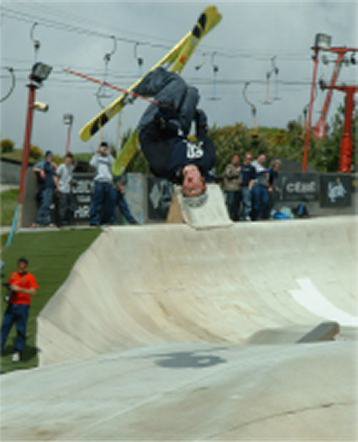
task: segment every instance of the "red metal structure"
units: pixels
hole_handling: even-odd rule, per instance
[[[341,141],[340,148],[340,172],[346,173],[350,173],[352,170],[352,163],[354,147],[353,132],[353,121],[354,109],[355,105],[354,96],[358,91],[358,86],[350,85],[334,85],[336,86],[328,85],[323,85],[322,88],[331,91],[335,90],[340,91],[346,94],[345,101],[345,117],[344,128]]]
[[[316,138],[323,138],[327,133],[327,118],[333,94],[339,74],[342,63],[345,59],[346,54],[350,52],[353,54],[358,51],[358,48],[340,47],[330,47],[330,37],[323,34],[317,34],[315,45],[312,49],[314,52],[312,58],[314,62],[313,76],[311,86],[311,90],[309,108],[305,128],[305,139],[304,143],[302,169],[304,173],[308,170],[309,156],[313,134]],[[331,80],[330,87],[328,92],[322,109],[321,116],[316,126],[312,130],[312,123],[314,102],[316,97],[318,68],[319,66],[319,51],[324,51],[337,54],[335,65]],[[325,44],[321,45],[319,37],[323,36],[326,38]]]
[[[36,92],[38,85],[31,81],[28,86],[29,90],[28,99],[27,112],[25,132],[23,150],[22,160],[22,164],[20,176],[20,181],[19,204],[23,204],[25,199],[26,189],[26,173],[28,168],[30,152],[31,148],[31,139],[33,124],[33,118],[35,107],[35,102]]]
[[[346,56],[349,52],[353,53],[358,51],[358,48],[336,47],[332,47],[322,50],[332,53],[337,54],[337,58],[335,62],[335,65],[330,83],[330,85],[333,87],[329,89],[322,108],[321,115],[317,123],[314,128],[314,136],[319,139],[326,138],[328,130],[327,119],[332,99],[334,87],[336,85],[343,61],[344,61]]]

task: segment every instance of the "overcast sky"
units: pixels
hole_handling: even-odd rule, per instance
[[[55,67],[50,77],[38,92],[38,99],[49,104],[49,113],[36,113],[32,142],[45,149],[51,149],[58,153],[64,153],[66,130],[62,120],[63,113],[72,113],[74,117],[72,148],[74,152],[94,151],[99,141],[98,136],[83,144],[78,135],[79,129],[100,110],[96,97],[97,86],[74,78],[63,72],[63,67],[71,67],[104,79],[104,54],[112,50],[113,42],[111,35],[131,41],[118,41],[116,50],[109,63],[107,81],[122,87],[128,87],[140,74],[134,54],[135,41],[139,42],[136,53],[144,59],[143,72],[163,56],[169,47],[191,29],[201,11],[210,3],[201,1],[191,2],[178,1],[144,2],[36,1],[19,2],[1,0],[1,96],[5,96],[10,84],[5,65],[15,68],[17,80],[15,91],[1,106],[1,138],[10,138],[22,146],[25,123],[27,95],[26,76],[35,59],[30,33],[33,22],[39,22],[34,31],[34,38],[42,42],[37,59]],[[330,1],[250,1],[215,2],[223,16],[223,20],[206,38],[183,72],[184,78],[198,87],[201,95],[201,107],[206,110],[211,124],[224,125],[240,122],[252,127],[250,109],[243,99],[242,92],[245,81],[250,81],[247,91],[249,99],[256,105],[259,125],[286,127],[288,121],[299,117],[309,100],[313,64],[310,51],[316,32],[331,34],[333,46],[358,47],[358,2]],[[136,104],[126,107],[119,118],[112,120],[104,129],[104,136],[108,141],[116,143],[125,129],[135,126],[146,104],[137,100]],[[266,72],[271,69],[270,59],[275,56],[278,71],[279,89],[275,90],[274,75],[270,87],[270,95],[279,98],[270,105],[263,104],[266,98]],[[342,67],[340,80],[352,84],[357,78],[357,64]],[[329,81],[334,64],[321,65],[319,75]],[[342,94],[336,92],[330,115],[334,114],[334,108],[344,100]],[[100,99],[106,105],[117,96],[117,92],[106,90],[104,94],[112,97]],[[319,91],[315,111],[315,120],[323,101],[324,94]],[[213,83],[213,63],[219,67],[216,88]],[[204,63],[199,71],[194,67]]]

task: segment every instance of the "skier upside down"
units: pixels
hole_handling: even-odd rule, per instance
[[[152,104],[147,108],[138,125],[140,145],[154,175],[182,185],[182,192],[188,203],[192,205],[202,205],[206,199],[206,183],[213,180],[213,169],[216,159],[215,146],[207,135],[207,118],[204,112],[197,108],[199,97],[198,90],[194,87],[188,86],[178,74],[167,71],[163,68],[159,68],[149,74],[142,84],[136,88],[135,92],[144,96],[154,97],[158,105]],[[193,121],[195,125],[195,137],[189,135]]]

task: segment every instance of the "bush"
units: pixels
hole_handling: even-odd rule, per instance
[[[61,155],[54,154],[53,157],[53,161],[56,165],[60,165],[63,161],[63,157],[59,156]]]
[[[30,152],[30,156],[32,159],[37,160],[44,156],[44,152],[40,147],[33,145],[32,144]]]
[[[0,143],[1,145],[1,153],[5,153],[12,152],[14,151],[15,143],[10,139],[2,139]]]

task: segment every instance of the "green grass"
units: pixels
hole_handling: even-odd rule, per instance
[[[19,193],[19,189],[11,189],[0,193],[1,205],[0,203],[1,210],[0,226],[8,226],[12,224],[12,220],[17,203]]]
[[[84,230],[73,230],[54,232],[20,233],[15,236],[13,244],[8,248],[4,250],[2,258],[6,262],[5,281],[11,272],[16,269],[16,262],[19,256],[26,256],[30,262],[29,271],[35,274],[41,287],[33,299],[28,326],[26,349],[22,361],[14,364],[11,360],[15,330],[11,332],[4,355],[1,359],[1,369],[3,373],[18,369],[30,368],[36,366],[38,362],[36,352],[35,342],[36,332],[36,318],[41,310],[67,277],[79,255],[83,253],[100,233],[101,229],[88,229]],[[1,301],[2,315],[6,306],[4,299],[5,293],[2,291]]]

